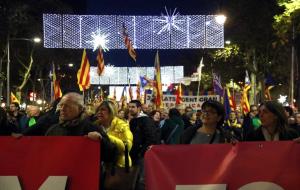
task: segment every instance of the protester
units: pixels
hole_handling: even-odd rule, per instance
[[[202,104],[202,114],[201,116],[202,126],[195,126],[187,128],[184,132],[181,137],[181,143],[184,144],[207,144],[224,143],[225,141],[225,135],[221,128],[222,125],[224,121],[225,114],[224,105],[219,102],[211,100],[208,100]]]
[[[41,136],[45,135],[46,131],[54,124],[58,123],[59,121],[59,111],[57,110],[57,106],[61,99],[62,98],[57,98],[57,99],[53,101],[48,111],[40,117],[38,119],[36,124],[32,127],[26,129],[23,133],[24,135],[31,136]]]
[[[242,140],[242,126],[238,119],[236,114],[235,112],[231,112],[229,115],[229,118],[225,121],[224,125],[224,129],[230,133],[231,133],[231,135],[235,136],[237,140]]]
[[[186,129],[187,128],[195,125],[197,120],[197,113],[193,111],[190,111],[184,114],[186,116],[181,118],[185,119],[184,120],[184,129]]]
[[[259,110],[259,117],[261,121],[262,125],[262,126],[254,131],[253,131],[246,136],[245,140],[248,141],[272,141],[287,140],[291,140],[298,137],[298,136],[297,132],[289,128],[288,127],[287,120],[287,116],[284,108],[281,104],[274,101],[267,101],[260,105]]]
[[[181,115],[179,111],[175,108],[173,108],[169,110],[169,117],[165,122],[161,130],[162,135],[161,136],[161,140],[166,144],[179,144],[180,142],[180,136],[182,135],[184,128],[184,123],[181,117]]]
[[[250,107],[250,111],[244,118],[242,126],[243,133],[243,137],[244,139],[247,135],[255,130],[260,127],[261,123],[258,116],[258,109],[257,105],[251,105]]]
[[[125,121],[127,121],[128,117],[128,110],[126,109],[121,109],[119,110],[118,111],[118,112],[117,116],[121,119]]]
[[[93,125],[84,113],[84,105],[83,96],[75,92],[71,92],[64,95],[58,105],[59,113],[59,122],[51,126],[47,131],[45,135],[48,136],[82,136],[86,135],[90,132],[94,131],[99,132],[101,136],[99,138],[101,141],[101,152],[102,158],[101,156],[102,161],[107,162],[111,162],[114,157],[115,153],[115,145],[111,143],[107,135],[104,130],[98,129],[97,126]]]
[[[15,133],[22,133],[23,131],[23,127],[21,125],[21,120],[24,115],[21,111],[20,113],[20,108],[19,103],[15,102],[12,102],[9,107],[9,111],[7,113],[7,119],[9,123],[12,127],[12,131]]]
[[[140,190],[145,189],[144,174],[144,155],[151,145],[158,144],[160,139],[156,135],[157,133],[155,125],[153,119],[152,119],[140,111],[143,109],[141,108],[142,104],[139,100],[131,100],[128,107],[129,108],[129,112],[132,118],[130,121],[130,129],[133,134],[133,146],[130,153],[131,159],[132,157],[133,164],[140,167],[140,171],[139,178],[137,186],[137,189]]]
[[[105,102],[104,100],[96,110],[96,114],[97,120],[96,122],[99,127],[104,127],[105,130],[109,138],[112,143],[116,144],[118,151],[117,165],[120,167],[125,167],[125,154],[127,154],[128,158],[128,163],[126,163],[130,166],[133,164],[129,155],[129,151],[130,151],[132,146],[133,136],[130,130],[129,125],[129,124],[116,116],[117,114],[117,110],[116,106],[112,101],[108,101],[106,100]],[[98,138],[102,135],[98,132],[91,132],[87,134],[89,135],[88,136],[94,139],[100,139]],[[125,153],[125,146],[127,146],[127,153]]]
[[[1,106],[0,109],[0,136],[4,136],[11,135],[12,131],[12,130],[8,123],[7,119],[7,115],[5,111]]]
[[[157,110],[153,110],[153,111],[149,113],[149,117],[150,117],[154,120],[156,128],[157,127],[159,127],[159,124],[161,120],[161,112]]]
[[[41,115],[41,112],[38,106],[34,105],[28,105],[26,111],[27,118],[28,118],[26,123],[25,124],[25,130],[24,128],[23,132],[23,134],[26,129],[31,128],[35,126],[38,120]]]
[[[293,127],[298,133],[299,137],[300,135],[300,112],[298,112],[294,114],[295,121],[295,125]]]

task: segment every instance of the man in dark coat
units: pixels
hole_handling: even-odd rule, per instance
[[[111,143],[106,133],[102,130],[91,123],[88,118],[84,116],[84,103],[82,95],[72,92],[63,96],[63,97],[58,105],[59,111],[59,122],[51,126],[47,131],[45,135],[48,136],[82,136],[86,135],[90,132],[96,131],[101,134],[100,141],[101,139],[101,149],[102,161],[107,162],[114,162],[116,155],[116,149],[115,144]]]
[[[133,145],[131,150],[130,155],[132,159],[133,165],[136,165],[140,167],[140,171],[139,180],[137,185],[137,189],[140,190],[144,189],[144,169],[143,171],[144,166],[143,161],[144,163],[144,155],[147,150],[151,145],[158,144],[160,140],[156,135],[157,134],[155,125],[154,120],[143,113],[141,111],[141,102],[138,100],[132,100],[129,104],[128,109],[129,107],[129,114],[133,117],[130,121],[130,129],[133,135]]]

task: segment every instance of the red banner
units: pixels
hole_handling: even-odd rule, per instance
[[[235,145],[228,144],[210,145],[200,145],[154,146],[146,153],[145,160],[146,184],[146,190],[206,190],[204,189],[224,190],[269,189],[275,190],[279,189],[294,190],[298,190],[300,186],[300,145],[293,142],[258,142],[254,143],[239,143]]]
[[[94,190],[99,189],[100,155],[100,149],[99,142],[94,141],[81,137],[23,137],[19,139],[11,137],[0,137],[0,178],[4,176],[18,176],[18,178],[23,190],[37,190],[43,185],[49,176],[68,176],[67,183],[68,190],[81,190],[85,189],[90,190]]]

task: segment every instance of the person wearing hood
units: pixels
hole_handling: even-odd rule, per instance
[[[259,106],[259,117],[261,121],[262,125],[262,126],[254,131],[253,131],[246,136],[245,141],[274,141],[291,140],[297,138],[298,136],[297,132],[292,129],[288,128],[287,117],[285,113],[284,107],[279,103],[274,101],[267,101],[265,102]]]

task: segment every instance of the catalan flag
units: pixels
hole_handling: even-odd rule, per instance
[[[101,102],[104,100],[104,94],[102,88],[100,88],[99,95],[99,99],[98,97],[100,103]]]
[[[231,112],[236,110],[236,106],[234,98],[231,96],[230,91],[227,87],[225,90],[224,97],[224,105],[226,117],[226,120],[229,116],[229,115]]]
[[[129,84],[129,91],[128,89],[129,93],[130,101],[133,100],[133,93],[132,88]]]
[[[113,95],[113,99],[116,100],[116,87],[114,87]]]
[[[241,104],[242,110],[245,115],[250,111],[250,107],[248,99],[248,91],[251,87],[251,84],[248,72],[246,69],[245,83],[243,88],[241,100]]]
[[[129,54],[134,61],[136,62],[136,53],[134,49],[131,41],[129,37],[128,32],[126,28],[125,24],[124,22],[122,26],[123,28],[123,33],[125,45],[128,50]]]
[[[97,55],[97,72],[99,76],[103,75],[104,73],[105,66],[104,61],[103,53],[101,48],[99,48]]]
[[[15,96],[13,92],[11,92],[11,101],[12,103],[16,102],[16,103],[20,104],[20,102],[16,96]]]
[[[162,101],[163,95],[162,91],[161,76],[161,72],[160,65],[159,54],[157,50],[155,58],[155,62],[154,66],[155,68],[154,83],[155,83],[154,87],[155,99],[155,103],[157,108],[161,108],[162,106]]]
[[[136,90],[136,99],[139,100],[141,99],[140,89],[141,85],[140,86],[140,82],[138,79]]]
[[[182,91],[181,82],[178,86],[176,93],[176,104],[181,104],[182,102]]]
[[[120,100],[121,104],[121,108],[124,109],[127,107],[127,93],[126,86],[124,86],[121,96]]]
[[[55,66],[53,63],[52,68],[52,73],[53,89],[53,94],[54,100],[58,99],[58,98],[62,97],[62,93],[61,91],[60,84],[59,80],[57,80],[55,68]]]
[[[81,65],[79,70],[78,70],[77,74],[78,84],[81,92],[82,91],[87,90],[90,86],[90,64],[88,58],[86,54],[86,50],[84,49],[82,57]]]

